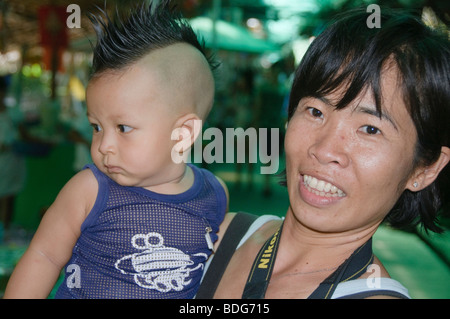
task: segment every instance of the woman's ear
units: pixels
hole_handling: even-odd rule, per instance
[[[408,181],[406,188],[414,192],[419,191],[427,187],[435,181],[439,174],[443,169],[450,161],[450,148],[443,146],[441,149],[441,154],[437,161],[430,165],[425,167],[421,167],[417,168],[412,177]]]
[[[171,140],[177,141],[172,150],[172,159],[177,163],[184,160],[187,155],[188,151],[195,141],[199,135],[202,129],[202,120],[194,113],[189,113],[179,118],[175,123],[171,136]]]

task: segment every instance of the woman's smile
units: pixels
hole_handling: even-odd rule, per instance
[[[334,204],[338,202],[343,199],[346,195],[343,191],[333,184],[328,182],[309,175],[300,175],[299,192],[304,201],[313,206],[322,206]]]
[[[313,192],[317,195],[328,197],[341,197],[346,196],[344,192],[333,184],[327,182],[308,175],[303,175],[303,182],[304,184],[310,192]]]

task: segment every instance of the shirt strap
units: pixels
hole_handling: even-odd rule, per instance
[[[411,299],[407,288],[397,281],[391,278],[376,278],[374,282],[369,281],[372,279],[369,278],[365,279],[358,279],[340,283],[336,288],[332,296],[332,299],[361,299],[373,296],[389,296],[404,299]]]

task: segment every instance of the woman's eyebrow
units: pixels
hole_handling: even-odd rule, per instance
[[[328,99],[326,97],[320,96],[318,97],[314,97],[316,98],[328,106],[333,107],[334,107],[333,103]]]

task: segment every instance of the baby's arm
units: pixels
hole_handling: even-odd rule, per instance
[[[59,276],[61,270],[70,258],[75,244],[80,234],[80,228],[87,215],[93,207],[98,190],[98,183],[90,170],[83,170],[72,178],[63,188],[52,205],[47,211],[42,220],[40,225],[27,250],[17,265],[8,283],[5,293],[4,298],[47,298]]]

